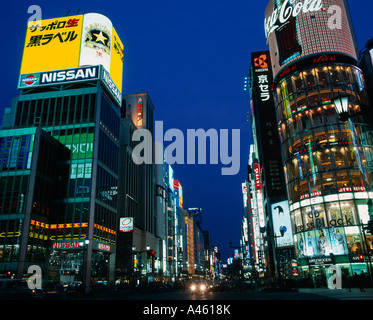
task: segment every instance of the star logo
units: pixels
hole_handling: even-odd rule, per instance
[[[111,37],[110,30],[109,30],[104,26],[97,24],[95,25],[90,27],[86,29],[84,44],[85,47],[91,48],[97,51],[99,51],[103,53],[110,54],[111,46]]]
[[[96,38],[95,42],[100,42],[105,45],[106,45],[106,42],[105,42],[108,38],[103,35],[102,31],[98,32],[100,33],[93,33],[92,31],[92,33]]]

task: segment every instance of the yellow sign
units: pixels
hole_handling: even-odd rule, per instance
[[[44,71],[65,69],[79,67],[79,62],[80,50],[82,35],[83,15],[78,15],[45,20],[37,22],[29,22],[27,29],[21,69],[21,74],[34,73]]]
[[[123,49],[123,45],[116,31],[113,26],[112,33],[112,38],[111,57],[110,76],[116,85],[118,89],[122,92],[122,88],[123,68],[123,62],[124,56]]]
[[[77,68],[81,66],[102,65],[106,69],[117,88],[122,92],[123,63],[123,45],[110,20],[101,14],[89,13],[90,14],[72,16],[50,19],[39,21],[29,21],[27,29],[20,74],[30,76],[34,73]]]

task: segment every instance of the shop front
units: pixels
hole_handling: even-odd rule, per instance
[[[87,243],[83,240],[75,240],[73,241],[61,241],[52,243],[52,249],[49,258],[49,266],[48,281],[55,283],[65,284],[69,284],[75,282],[83,282],[84,264],[84,255],[86,251]]]
[[[84,283],[85,275],[85,271],[87,267],[87,255],[89,240],[74,240],[72,241],[61,241],[52,243],[52,248],[49,259],[49,266],[48,281],[55,283],[66,284],[70,284],[75,282]],[[101,283],[106,285],[109,280],[109,275],[112,264],[111,258],[113,258],[114,246],[99,241],[93,240],[91,263],[91,282],[93,285]]]
[[[370,258],[373,249],[372,245],[373,237],[364,227],[369,221],[369,208],[363,197],[369,194],[365,192],[350,193],[342,192],[341,193],[322,197],[318,196],[295,203],[291,207],[293,228],[295,231],[294,240],[296,253],[299,263],[300,276],[310,282],[316,287],[326,287],[330,275],[328,271],[331,266],[340,267],[345,286],[347,280],[353,277],[364,276],[371,278],[372,274]]]
[[[299,265],[300,277],[307,280],[309,284],[316,288],[323,288],[328,287],[329,279],[335,272],[335,266],[341,270],[342,282],[342,287],[346,288],[354,282],[351,280],[362,275],[369,279],[371,273],[369,263],[369,258],[362,255],[359,256],[349,255],[334,256],[333,254],[327,257],[301,258],[299,260]]]

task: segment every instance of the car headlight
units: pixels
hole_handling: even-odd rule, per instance
[[[196,289],[196,285],[192,285],[191,288],[192,291],[195,291]]]
[[[206,286],[202,284],[200,287],[201,291],[204,291],[206,288]]]

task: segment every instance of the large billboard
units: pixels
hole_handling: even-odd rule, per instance
[[[65,69],[74,68],[79,66],[79,58],[82,35],[83,15],[65,17],[50,19],[39,21],[34,25],[32,21],[28,23],[21,66],[21,74],[27,74],[36,72]]]
[[[281,201],[283,202],[276,203],[271,205],[272,218],[273,224],[273,228],[274,232],[277,237],[276,239],[277,247],[288,247],[293,246],[293,235],[291,221],[288,201]],[[280,234],[283,233],[283,236]]]
[[[106,17],[100,14],[94,13],[50,19],[35,22],[31,21],[28,23],[22,60],[20,74],[29,76],[35,73],[45,73],[51,71],[73,69],[80,67],[102,65],[109,74],[119,91],[122,92],[123,60],[123,45],[110,20]]]
[[[322,53],[332,53],[345,55],[358,61],[355,42],[349,17],[345,5],[345,0],[270,0],[265,12],[265,31],[271,54],[273,73],[275,77],[288,66],[294,62],[304,58]]]
[[[110,71],[112,38],[112,22],[105,16],[92,13],[84,15],[83,30],[80,52],[80,60],[79,65],[95,65],[102,64],[107,71]]]

